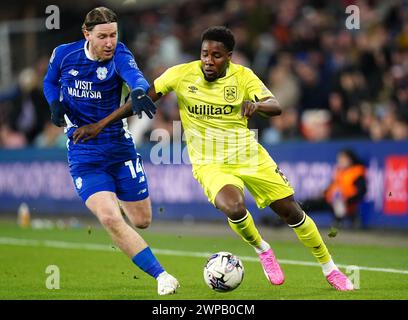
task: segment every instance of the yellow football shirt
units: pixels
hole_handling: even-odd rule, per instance
[[[244,100],[250,100],[254,102],[273,95],[257,76],[248,68],[230,62],[225,76],[213,82],[207,82],[201,69],[201,61],[194,61],[189,63],[177,65],[168,69],[154,81],[155,91],[164,95],[172,91],[176,93],[183,127],[190,160],[193,165],[202,164],[245,164],[251,162],[258,154],[258,145],[255,132],[247,128],[247,118],[241,116],[241,106]]]

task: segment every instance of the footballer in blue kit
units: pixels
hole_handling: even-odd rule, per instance
[[[88,47],[89,41],[81,40],[76,42],[59,46],[54,50],[50,63],[49,69],[44,81],[44,92],[49,103],[59,99],[60,93],[63,98],[62,103],[66,109],[65,113],[66,131],[68,138],[68,160],[71,173],[77,190],[82,199],[86,201],[89,196],[99,191],[108,190],[116,193],[120,200],[131,201],[143,200],[148,197],[147,181],[142,169],[140,157],[136,157],[136,153],[132,138],[126,127],[126,121],[118,121],[102,132],[98,138],[84,144],[73,144],[72,135],[76,128],[104,117],[109,114],[119,106],[122,98],[122,86],[127,85],[132,88],[139,88],[145,92],[150,87],[138,68],[133,56],[123,43],[119,42],[111,59],[101,61],[93,58],[90,54]],[[133,178],[135,171],[138,177]]]
[[[125,101],[122,92],[130,92],[134,112],[141,117],[143,112],[152,119],[157,108],[146,94],[149,84],[138,67],[132,54],[124,44],[117,41],[117,16],[111,9],[99,7],[90,11],[86,16],[82,29],[85,39],[75,42],[58,46],[52,53],[47,73],[44,79],[44,94],[50,106],[52,122],[58,126],[64,126],[68,139],[67,143],[69,168],[76,190],[87,206],[96,216],[118,246],[142,270],[157,279],[159,295],[174,293],[179,285],[177,280],[164,270],[146,243],[136,231],[128,225],[121,214],[122,209],[133,225],[140,228],[145,228],[149,226],[152,214],[147,181],[140,156],[136,151],[132,138],[127,128],[127,119],[120,120],[105,128],[97,138],[86,142],[73,142],[72,134],[78,127],[101,120],[118,108]]]

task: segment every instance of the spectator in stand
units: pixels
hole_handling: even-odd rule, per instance
[[[303,207],[310,212],[329,211],[333,213],[334,217],[334,226],[339,227],[343,227],[346,219],[350,219],[353,227],[358,227],[359,207],[364,198],[367,190],[365,172],[365,167],[361,161],[351,149],[342,149],[337,155],[337,160],[332,181],[326,189],[318,198],[312,199],[307,199],[303,201]]]
[[[32,143],[35,138],[44,128],[45,123],[49,120],[49,114],[48,105],[43,95],[42,91],[41,80],[44,74],[39,74],[35,68],[25,68],[19,75],[18,80],[18,84],[15,89],[15,94],[11,97],[12,107],[8,115],[9,124],[12,131],[23,133],[28,143]]]

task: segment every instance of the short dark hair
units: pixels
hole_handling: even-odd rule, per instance
[[[105,7],[97,7],[88,12],[85,18],[84,22],[82,26],[82,30],[92,31],[95,26],[95,25],[109,23],[117,22],[117,14],[110,9]]]
[[[207,29],[203,32],[201,38],[201,43],[205,40],[210,40],[219,42],[223,43],[223,44],[228,51],[233,51],[235,44],[235,39],[233,34],[231,30],[224,26],[215,26]]]
[[[339,151],[339,154],[342,154],[349,158],[353,166],[354,165],[359,164],[363,164],[362,160],[361,160],[353,150],[349,148],[344,148]]]

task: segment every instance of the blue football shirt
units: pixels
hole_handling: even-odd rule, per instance
[[[130,89],[141,88],[146,92],[150,86],[139,69],[132,54],[123,43],[118,42],[114,55],[111,60],[103,61],[92,60],[87,48],[88,43],[85,39],[75,42],[61,45],[54,49],[50,61],[47,73],[44,79],[44,94],[49,104],[56,100],[62,101],[67,108],[66,119],[67,124],[66,131],[67,135],[70,140],[76,128],[86,124],[97,122],[110,114],[119,107],[122,99],[122,87],[126,83]],[[130,134],[127,130],[127,122],[120,120],[107,127],[94,139],[89,140],[86,144],[105,144],[125,138],[130,138]]]

